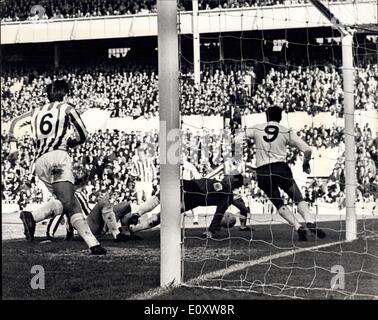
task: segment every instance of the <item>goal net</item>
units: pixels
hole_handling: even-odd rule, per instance
[[[225,1],[221,0],[200,2],[197,10],[198,2],[180,0],[178,4],[180,82],[180,105],[183,163],[181,167],[182,203],[186,199],[208,198],[213,190],[208,190],[196,198],[191,190],[185,190],[184,180],[207,178],[221,181],[227,174],[236,170],[244,176],[244,185],[235,190],[232,199],[239,199],[238,205],[230,199],[226,214],[229,220],[222,220],[223,227],[210,237],[204,237],[203,232],[208,231],[216,210],[214,203],[188,210],[182,216],[182,282],[184,286],[207,292],[217,290],[230,291],[230,297],[256,298],[260,297],[297,298],[378,299],[377,144],[378,119],[377,88],[378,76],[376,27],[368,24],[368,14],[377,21],[375,1],[322,1],[323,5],[337,17],[330,21],[313,5],[306,1],[279,1],[278,5],[264,7],[265,1]],[[321,239],[312,233],[296,203],[282,189],[280,195],[298,223],[307,231],[307,241],[300,241],[297,230],[284,219],[259,185],[256,157],[257,147],[253,139],[246,139],[240,146],[234,137],[258,124],[266,122],[266,109],[278,105],[283,111],[281,125],[292,130],[312,148],[311,173],[302,172],[303,154],[293,147],[288,147],[286,160],[301,193],[311,212],[309,220],[325,232],[326,237]],[[353,92],[346,92],[343,83],[343,36],[337,27],[338,23],[349,27],[352,36],[353,68],[352,76]],[[346,181],[348,161],[353,161],[355,168],[353,189],[356,195],[355,209],[357,234],[354,241],[346,241],[346,214],[352,195]],[[346,152],[345,142],[348,134],[354,138],[354,153],[345,162]],[[344,98],[349,93],[355,109],[352,115],[345,109]],[[345,131],[345,118],[353,115],[354,135]],[[179,9],[190,6],[194,14],[185,13]],[[236,218],[236,226],[227,227],[227,221],[231,222]],[[191,30],[185,27],[189,18],[192,24]],[[239,146],[242,153],[236,155]]]

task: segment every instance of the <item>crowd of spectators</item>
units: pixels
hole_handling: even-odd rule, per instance
[[[135,201],[136,197],[134,180],[129,174],[137,146],[148,143],[154,147],[156,151],[153,160],[158,166],[158,157],[157,146],[158,132],[150,132],[146,133],[138,132],[128,134],[117,130],[111,131],[107,130],[103,131],[99,130],[89,136],[85,144],[78,147],[70,152],[74,163],[81,163],[90,176],[86,188],[87,191],[90,196],[90,201],[95,202],[97,195],[104,191],[109,192],[113,200],[117,202],[126,201]],[[42,191],[36,187],[38,184],[38,178],[31,174],[30,170],[33,152],[33,145],[31,137],[27,134],[18,140],[19,150],[19,155],[18,160],[13,164],[6,158],[9,151],[9,141],[7,133],[3,131],[2,138],[2,200],[9,201],[15,201],[19,203],[23,201],[26,195],[29,202],[34,202],[39,203],[42,199]],[[157,188],[158,181],[153,182]]]
[[[98,194],[102,192],[109,192],[114,202],[127,201],[136,202],[136,197],[134,181],[129,174],[134,157],[138,146],[145,146],[156,167],[159,167],[158,135],[157,131],[144,132],[140,131],[128,133],[121,131],[99,130],[89,136],[88,141],[70,152],[74,163],[82,163],[89,175],[89,179],[86,189],[92,202],[96,201]],[[19,159],[14,163],[9,162],[7,158],[8,148],[8,138],[5,131],[2,135],[2,200],[15,201],[24,206],[28,202],[42,202],[42,193],[38,187],[38,178],[31,174],[29,170],[32,158],[33,150],[31,138],[27,135],[19,140]],[[224,163],[230,149],[229,140],[225,141],[226,134],[212,130],[207,130],[195,132],[187,130],[182,136],[183,140],[183,151],[187,160],[196,166],[201,176],[205,176]],[[359,199],[365,198],[376,200],[378,196],[378,182],[377,177],[378,158],[377,154],[378,144],[378,138],[374,137],[368,125],[361,129],[357,123],[356,128],[356,152],[357,158],[356,167],[358,182]],[[337,161],[332,173],[327,179],[316,179],[304,187],[302,191],[307,200],[312,203],[320,199],[325,202],[336,202],[343,198],[345,188],[344,161],[343,154]],[[315,128],[307,127],[297,133],[312,146],[316,148],[327,147],[338,147],[343,141],[343,128],[335,126],[331,128],[319,127]],[[264,198],[263,193],[257,188],[257,184],[252,178],[253,174],[250,172],[245,174],[248,180],[252,179],[250,185],[241,191],[246,195],[250,195],[254,198]],[[249,163],[253,163],[255,158],[254,148],[246,147],[242,160]],[[298,159],[298,154],[292,150],[288,156],[288,162],[295,164]],[[159,183],[158,178],[154,183],[157,189]]]
[[[252,97],[246,103],[246,112],[263,112],[274,100],[281,107],[288,112],[305,111],[309,114],[314,115],[319,112],[331,112],[332,115],[336,114],[342,117],[343,109],[343,98],[342,75],[334,66],[326,66],[323,68],[315,67],[299,68],[291,70],[287,69],[279,70],[273,67],[257,88]],[[355,109],[366,110],[377,109],[378,87],[378,64],[366,66],[366,68],[356,68],[355,79]]]
[[[222,68],[211,64],[202,69],[200,88],[193,84],[191,71],[184,73],[180,92],[182,115],[222,115],[227,111],[230,94],[238,94],[242,105],[240,109],[242,114],[247,114],[263,112],[274,102],[289,112],[304,111],[312,115],[321,112],[329,112],[333,115],[341,116],[343,112],[343,98],[342,81],[340,71],[331,66],[288,69],[271,68],[263,79],[254,79],[252,67],[245,70],[235,65],[226,65]],[[150,117],[158,115],[158,78],[156,69],[151,66],[127,65],[100,65],[76,68],[72,67],[61,68],[59,75],[51,76],[52,70],[39,72],[26,70],[18,71],[4,69],[1,77],[2,121],[5,122],[47,101],[44,92],[45,85],[58,77],[64,77],[69,81],[72,90],[69,100],[82,112],[90,108],[99,108],[109,110],[112,117],[139,116]],[[369,65],[356,71],[355,108],[365,110],[378,109],[378,64]]]
[[[1,13],[2,22],[29,20],[52,19],[77,18],[81,18],[103,16],[130,15],[144,13],[151,13],[156,12],[156,0],[136,0],[132,1],[112,0],[67,0],[63,1],[57,0],[6,0],[2,2],[2,15]],[[33,7],[38,5],[40,7]]]
[[[371,129],[367,123],[362,129],[357,123],[355,129],[356,153],[356,165],[357,187],[357,202],[368,201],[375,202],[378,198],[378,177],[377,173],[378,163],[378,155],[377,151],[378,145],[378,137],[374,137]],[[331,174],[326,180],[316,179],[306,185],[303,189],[305,199],[311,203],[315,203],[317,199],[321,199],[325,202],[330,203],[338,203],[341,209],[345,204],[345,154],[343,153],[338,158]],[[343,136],[340,136],[339,141],[343,142]],[[336,131],[342,132],[340,129]]]
[[[108,109],[113,117],[142,116],[148,117],[157,115],[158,109],[158,88],[156,71],[146,66],[142,67],[137,65],[122,68],[117,66],[102,66],[94,67],[62,68],[59,74],[51,76],[49,71],[38,72],[20,72],[13,70],[4,70],[1,77],[1,85],[2,89],[1,96],[2,104],[1,113],[2,121],[6,122],[19,115],[47,102],[44,90],[47,84],[59,77],[64,77],[70,83],[71,91],[69,101],[76,106],[77,110],[81,113],[90,108]]]
[[[115,0],[67,0],[63,1],[57,0],[6,0],[1,2],[1,16],[2,22],[29,20],[76,18],[82,18],[102,16],[108,16],[127,15],[156,13],[157,9],[156,0],[135,0],[131,1]],[[309,2],[305,0],[199,0],[199,10],[205,10],[235,8],[244,8],[260,6],[288,5]],[[179,10],[185,11],[192,10],[192,0],[181,0],[178,5]],[[36,5],[42,6],[41,7],[32,9]]]

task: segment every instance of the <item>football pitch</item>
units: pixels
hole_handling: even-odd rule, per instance
[[[378,295],[378,219],[371,217],[358,221],[359,240],[351,242],[344,242],[345,225],[343,221],[323,221],[318,224],[327,232],[327,237],[319,241],[308,235],[308,242],[299,242],[289,226],[278,223],[270,224],[258,223],[253,226],[253,232],[241,232],[238,227],[222,230],[212,239],[207,240],[199,237],[204,230],[202,223],[196,229],[189,220],[190,228],[185,229],[183,248],[183,286],[163,290],[159,289],[160,266],[160,249],[159,228],[142,233],[143,240],[130,241],[126,243],[115,243],[108,235],[100,241],[109,250],[106,256],[90,256],[85,244],[77,238],[73,241],[67,242],[61,237],[52,242],[45,241],[42,230],[47,226],[39,226],[35,241],[30,243],[20,237],[21,225],[3,219],[2,266],[3,299],[190,299],[194,300],[215,299],[283,299],[290,298],[313,299],[376,299]],[[36,265],[43,266],[45,273],[45,289],[33,290],[30,285],[32,277],[31,268]],[[332,289],[332,280],[335,276],[335,268],[344,268],[345,284],[344,290]],[[3,237],[11,231],[13,235],[17,228],[18,240]]]

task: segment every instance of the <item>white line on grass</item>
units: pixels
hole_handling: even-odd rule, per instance
[[[211,279],[225,276],[234,272],[240,271],[248,267],[251,267],[272,260],[286,257],[295,254],[308,251],[320,249],[348,242],[351,242],[346,240],[334,242],[315,246],[291,250],[284,252],[262,257],[258,259],[240,263],[232,265],[226,268],[219,270],[207,273],[198,277],[194,278],[190,280],[185,284],[189,285],[198,284],[201,282]],[[169,285],[171,286],[154,288],[142,293],[131,296],[128,300],[139,300],[150,299],[158,297],[170,292],[174,289],[183,285]],[[364,239],[368,239],[377,237],[377,235],[370,236],[364,237]]]

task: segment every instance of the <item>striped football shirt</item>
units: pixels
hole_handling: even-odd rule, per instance
[[[14,136],[15,127],[20,122],[30,121],[32,137],[34,142],[35,152],[35,159],[37,159],[44,154],[53,150],[59,150],[68,151],[67,141],[71,134],[69,129],[73,126],[78,136],[79,145],[85,141],[87,135],[87,131],[83,122],[80,117],[80,116],[71,104],[63,102],[53,102],[37,108],[29,112],[14,119],[11,124],[10,131],[11,136]]]
[[[146,182],[151,182],[155,179],[157,175],[157,171],[151,159],[147,159],[143,160],[134,160],[132,164],[132,175],[134,175],[139,181]]]
[[[85,216],[89,216],[90,212],[91,212],[91,208],[89,204],[89,201],[87,193],[83,190],[79,190],[75,192],[75,196],[78,201],[83,212]]]

